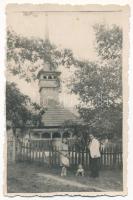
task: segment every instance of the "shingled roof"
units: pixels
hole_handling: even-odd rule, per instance
[[[81,123],[80,119],[73,113],[68,109],[63,107],[63,106],[59,104],[57,105],[52,105],[49,107],[47,109],[42,118],[42,124],[43,122],[44,126],[51,127],[57,126],[59,127],[59,126],[63,125],[64,122],[70,120],[68,121],[72,121],[76,123]]]

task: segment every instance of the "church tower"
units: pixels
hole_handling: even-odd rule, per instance
[[[40,105],[44,107],[49,107],[54,104],[55,105],[59,104],[59,97],[60,83],[60,79],[59,77],[61,73],[57,71],[52,70],[52,68],[49,62],[45,62],[45,63],[42,67],[42,68],[39,72],[37,77],[39,80],[39,85],[40,101]],[[49,37],[48,20],[48,15],[46,12],[45,17],[45,41],[49,43]]]
[[[63,133],[60,128],[64,125],[64,122],[69,121],[76,123],[80,123],[78,117],[73,114],[69,109],[64,107],[59,101],[60,83],[60,74],[62,73],[54,69],[51,62],[46,60],[45,61],[38,73],[37,77],[38,79],[40,98],[40,104],[42,108],[46,108],[44,113],[42,114],[41,119],[41,124],[40,128],[33,131],[33,136],[35,132],[35,138],[37,134],[37,138],[42,139],[46,138],[49,139],[58,138],[58,140],[56,140],[58,146],[61,139],[63,137]],[[49,40],[48,23],[48,14],[46,14],[45,17],[45,41],[49,46],[50,42]],[[69,134],[68,132],[68,136],[70,137]],[[71,132],[70,135],[72,134]]]
[[[59,77],[61,73],[57,71],[54,71],[50,70],[49,63],[45,63],[45,64],[42,70],[40,70],[38,74],[39,84],[40,100],[40,105],[44,107],[48,107],[52,105],[52,104],[56,105],[59,104],[59,98],[60,84]]]

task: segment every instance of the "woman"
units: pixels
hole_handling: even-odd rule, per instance
[[[101,156],[100,151],[100,145],[99,141],[95,138],[93,134],[91,134],[89,135],[90,139],[89,145],[90,157],[90,163],[91,177],[95,177],[94,178],[99,176],[99,160]]]
[[[62,176],[66,176],[67,174],[67,167],[69,167],[69,160],[68,147],[67,140],[68,139],[64,138],[61,144],[60,153],[60,165],[62,166],[61,175]]]

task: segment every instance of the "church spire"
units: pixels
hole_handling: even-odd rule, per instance
[[[48,13],[46,11],[45,16],[45,40],[48,41],[49,41],[49,33],[48,20]]]
[[[53,68],[53,64],[51,58],[50,52],[49,51],[45,53],[49,54],[47,55],[45,60],[44,61],[42,68],[38,73],[37,78],[39,79],[39,83],[40,101],[40,105],[44,107],[47,107],[53,105],[53,104],[56,105],[59,103],[59,97],[60,87],[60,83],[59,79],[61,72],[55,70],[55,68]],[[44,21],[45,25],[44,35],[45,37],[45,41],[47,44],[46,46],[50,44],[49,37],[48,17],[48,13],[46,12],[45,12],[45,17]]]

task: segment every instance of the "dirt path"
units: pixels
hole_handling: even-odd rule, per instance
[[[48,178],[46,179],[51,179],[52,182],[52,180],[56,181],[56,184],[58,182],[64,185],[67,185],[81,188],[88,189],[90,190],[91,188],[91,190],[94,189],[94,186],[89,185],[91,186],[89,186],[81,183],[78,183],[78,182],[65,179],[64,178],[53,175],[48,174],[38,173],[37,175],[40,177],[44,177],[44,179]],[[97,191],[102,192],[108,192],[106,190],[98,187],[95,187],[96,192]]]

